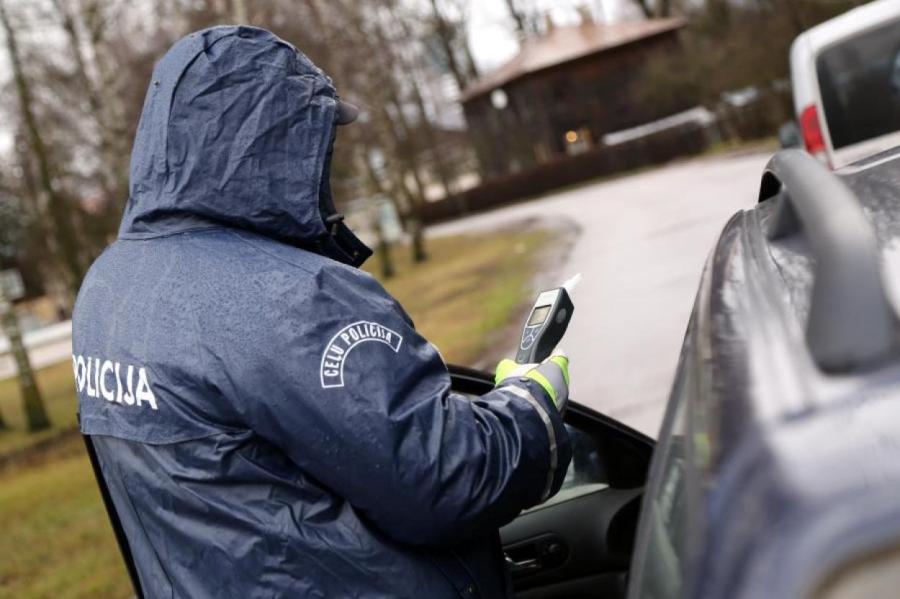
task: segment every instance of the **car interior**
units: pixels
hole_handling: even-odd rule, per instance
[[[506,560],[517,596],[522,599],[624,598],[640,512],[640,507],[654,446],[654,440],[622,424],[570,400],[564,417],[573,445],[573,459],[560,492],[542,504],[524,511],[511,523],[500,530]],[[494,387],[493,377],[486,372],[450,365],[453,391],[478,397]]]

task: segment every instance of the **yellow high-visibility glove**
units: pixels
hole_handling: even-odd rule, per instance
[[[568,371],[569,359],[563,350],[557,348],[549,357],[539,364],[519,364],[508,358],[500,361],[495,372],[495,384],[498,386],[508,379],[515,378],[526,378],[537,382],[546,392],[558,410],[562,410],[568,398],[569,375]]]

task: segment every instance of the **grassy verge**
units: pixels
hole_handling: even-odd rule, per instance
[[[428,247],[430,259],[422,264],[411,264],[409,251],[398,247],[394,253],[398,274],[384,285],[398,299],[414,319],[418,331],[437,346],[447,362],[469,365],[479,358],[486,348],[494,342],[522,303],[531,299],[527,291],[538,252],[548,240],[548,233],[537,230],[522,234],[503,234],[486,237],[450,237],[431,240]],[[376,270],[374,263],[369,269]]]
[[[49,460],[9,472],[0,477],[0,553],[0,598],[40,598],[63,597],[69,598],[128,597],[132,592],[100,499],[80,438],[73,436],[54,449],[54,456]]]
[[[38,383],[50,418],[53,425],[51,429],[32,434],[27,433],[16,379],[8,379],[0,381],[0,410],[9,429],[0,433],[0,459],[16,451],[48,440],[60,434],[61,430],[76,428],[76,407],[74,399],[73,370],[70,362],[64,362],[42,369],[39,374]]]
[[[26,434],[15,380],[0,381],[0,410],[11,429],[0,434],[0,599],[129,597],[130,587],[79,436],[65,434],[75,427],[75,405],[71,365],[67,362],[41,370],[38,379],[54,428],[34,435]],[[491,344],[530,298],[528,287],[541,248],[549,241],[549,234],[537,231],[522,234],[501,234],[488,237],[447,237],[429,241],[430,260],[420,264],[411,264],[407,248],[394,248],[397,275],[385,283],[388,290],[402,302],[424,336],[439,346],[447,361],[471,364]]]

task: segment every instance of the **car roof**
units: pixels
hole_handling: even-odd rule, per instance
[[[805,106],[816,101],[819,96],[817,78],[815,70],[815,59],[821,50],[841,40],[900,17],[900,0],[876,0],[846,12],[807,30],[796,37],[790,48],[790,60],[794,102],[797,116]]]
[[[696,596],[806,596],[811,587],[833,568],[862,552],[900,541],[900,385],[900,350],[853,370],[826,373],[817,363],[806,332],[817,262],[804,233],[771,241],[769,233],[784,197],[781,193],[734,217],[726,227],[709,262],[701,288],[701,329],[706,329],[697,342],[710,380],[705,383],[715,406],[709,425],[713,458],[709,471],[717,482],[706,506],[708,543]],[[874,234],[895,317],[900,288],[900,151],[892,150],[835,173],[852,190]]]
[[[854,8],[807,30],[799,35],[795,40],[795,44],[799,43],[805,47],[806,51],[813,54],[837,41],[856,34],[867,29],[880,25],[893,18],[900,17],[900,0],[877,0]]]
[[[900,350],[882,364],[856,372],[824,374],[817,368],[804,334],[804,328],[811,309],[816,261],[809,243],[801,233],[773,241],[767,231],[773,226],[778,204],[783,198],[780,194],[759,203],[755,208],[736,214],[724,230],[715,253],[726,257],[717,267],[728,272],[713,272],[714,293],[731,297],[738,292],[746,297],[716,307],[722,311],[719,316],[743,327],[739,319],[752,318],[760,327],[764,321],[778,326],[772,332],[787,343],[788,355],[779,357],[793,371],[802,371],[807,378],[815,374],[829,383],[870,377],[872,372],[896,365],[900,374]],[[894,314],[900,314],[900,148],[895,148],[843,168],[834,173],[851,191],[873,233],[882,266],[882,277]],[[764,393],[756,399],[761,414],[773,422],[791,416],[797,409],[808,415],[827,407],[827,398],[814,393],[802,401],[781,397],[769,403]],[[752,352],[761,351],[772,359],[775,346],[747,347],[745,357],[752,357]],[[745,262],[738,273],[736,262],[739,258]],[[831,198],[823,197],[819,200],[827,205]],[[895,382],[900,394],[900,376]],[[722,339],[722,343],[734,340]]]

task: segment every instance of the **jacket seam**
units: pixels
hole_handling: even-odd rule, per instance
[[[145,235],[139,234],[125,234],[119,235],[117,241],[144,241],[175,236],[192,233],[219,230],[231,230],[230,227],[222,225],[202,225],[202,226],[161,233],[150,233]]]
[[[190,435],[183,438],[179,436],[172,440],[158,441],[149,441],[121,434],[114,434],[107,432],[85,432],[82,425],[79,431],[84,435],[106,437],[153,446],[165,446],[176,445],[193,441],[197,441],[223,435],[227,435],[233,433],[253,433],[252,430],[243,428],[225,429],[197,435]],[[81,420],[83,423],[92,421],[97,422],[109,422],[107,419],[88,415],[81,414]]]

